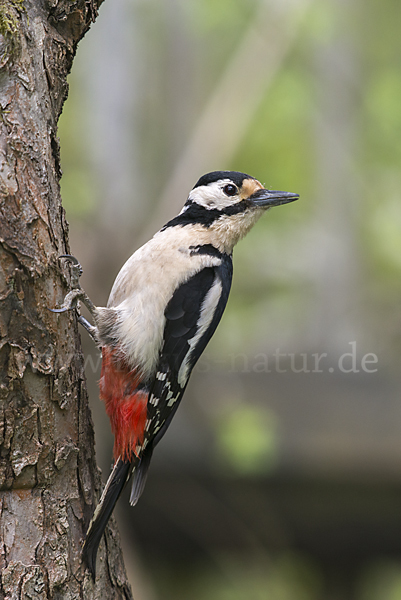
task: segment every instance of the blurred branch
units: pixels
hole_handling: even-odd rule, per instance
[[[315,307],[313,316],[315,341],[322,346],[337,346],[341,348],[350,340],[359,338],[360,306],[358,299],[361,270],[359,266],[360,256],[355,234],[357,227],[357,213],[359,204],[360,192],[366,185],[359,176],[355,158],[359,112],[359,87],[360,69],[353,43],[340,27],[335,33],[320,41],[315,48],[316,69],[320,83],[317,96],[317,106],[314,112],[316,121],[316,154],[317,194],[319,198],[317,232],[319,251],[319,267],[315,263],[316,301],[319,308]],[[342,3],[351,6],[349,2],[330,1],[332,13],[338,20]]]
[[[224,168],[238,147],[257,108],[295,41],[307,10],[312,5],[312,0],[288,0],[284,2],[276,0],[262,0],[236,52],[233,56],[203,111],[183,152],[161,196],[152,221],[143,235],[143,239],[147,238],[182,207],[183,201],[182,193],[191,187],[203,172]]]

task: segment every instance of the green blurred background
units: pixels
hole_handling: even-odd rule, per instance
[[[300,201],[269,212],[235,251],[233,289],[223,321],[194,373],[182,406],[154,457],[145,493],[135,510],[121,500],[117,511],[126,562],[136,600],[401,600],[401,405],[400,398],[401,312],[401,170],[401,6],[398,0],[170,0],[106,0],[95,25],[80,45],[70,78],[70,92],[60,122],[63,173],[61,188],[70,228],[72,250],[84,266],[83,284],[95,304],[104,305],[116,273],[129,255],[180,210],[193,183],[208,170],[232,169],[249,173],[271,188],[300,193]],[[83,334],[99,461],[106,479],[111,463],[112,439],[97,390],[100,361],[95,348]]]

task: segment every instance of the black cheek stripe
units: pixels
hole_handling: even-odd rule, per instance
[[[232,216],[236,214],[242,213],[253,207],[252,201],[246,199],[229,206],[228,206],[221,210],[215,209],[208,209],[192,201],[187,201],[186,206],[186,210],[170,221],[162,228],[161,232],[170,227],[179,226],[194,225],[198,224],[208,228],[221,218],[225,216]]]

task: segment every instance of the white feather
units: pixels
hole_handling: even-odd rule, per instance
[[[193,189],[190,193],[188,199],[202,206],[207,209],[216,209],[220,210],[232,205],[241,200],[239,194],[232,196],[227,196],[223,190],[224,187],[228,184],[232,184],[231,179],[223,179],[210,183],[207,185],[199,186]]]
[[[144,377],[154,372],[162,343],[165,324],[164,311],[175,290],[194,275],[205,267],[218,266],[221,262],[219,258],[200,254],[191,254],[189,247],[194,241],[185,228],[174,227],[158,233],[155,237],[133,254],[120,271],[113,286],[107,307],[116,309],[117,317],[113,330],[113,337],[120,339],[119,347],[122,354],[132,368],[139,368]]]
[[[199,319],[197,325],[197,331],[194,337],[189,340],[189,344],[190,348],[187,353],[180,367],[178,375],[178,383],[183,388],[188,380],[189,374],[189,360],[193,349],[197,344],[207,330],[212,320],[222,293],[222,285],[220,280],[216,278],[212,286],[208,292],[203,302]]]

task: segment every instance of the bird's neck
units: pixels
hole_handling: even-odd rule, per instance
[[[246,235],[265,211],[261,210],[253,210],[248,212],[240,213],[237,215],[223,216],[210,225],[205,233],[211,244],[223,253],[231,254],[235,245]]]

